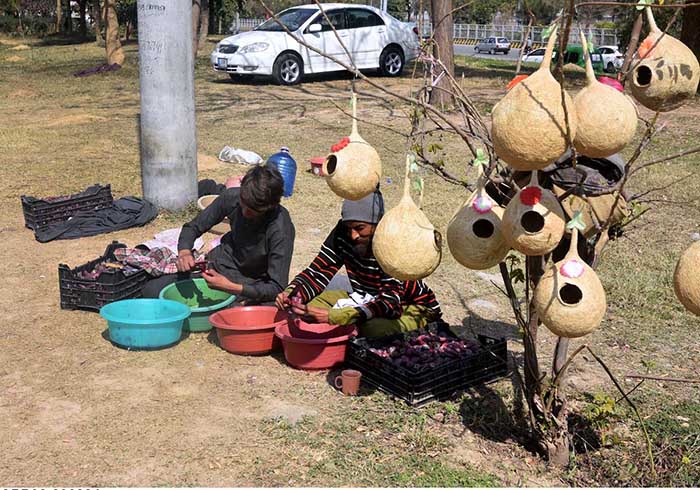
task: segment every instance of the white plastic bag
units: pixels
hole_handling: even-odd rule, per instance
[[[226,146],[220,151],[218,159],[225,162],[254,165],[262,163],[263,160],[261,156],[254,152],[246,150],[233,148],[229,146]]]

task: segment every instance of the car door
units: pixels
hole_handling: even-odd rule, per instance
[[[380,16],[368,9],[360,8],[347,8],[346,13],[346,20],[349,33],[351,53],[355,62],[359,68],[374,68],[379,67],[379,60],[381,53],[385,46],[389,44],[387,28],[384,21]]]
[[[346,26],[344,9],[330,9],[319,13],[304,30],[303,35],[304,41],[309,45],[325,53],[350,66],[350,59],[343,45],[348,46],[349,42],[349,33]],[[343,66],[308,48],[304,48],[305,60],[308,68],[304,71],[317,73],[326,71],[343,70]],[[320,32],[310,32],[309,27],[315,24],[320,24],[321,28]]]

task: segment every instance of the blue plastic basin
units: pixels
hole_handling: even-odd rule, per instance
[[[107,304],[100,309],[100,315],[107,320],[110,340],[118,345],[132,349],[150,349],[168,346],[179,341],[182,333],[183,323],[190,315],[190,308],[183,304],[172,300],[154,299],[128,299]]]

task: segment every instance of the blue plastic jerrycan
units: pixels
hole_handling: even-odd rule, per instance
[[[295,181],[297,166],[296,162],[292,157],[287,147],[282,147],[279,152],[272,155],[268,158],[267,163],[275,166],[278,170],[283,178],[284,184],[283,197],[289,197],[292,195]]]

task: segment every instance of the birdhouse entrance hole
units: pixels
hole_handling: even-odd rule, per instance
[[[582,299],[583,295],[581,289],[577,286],[572,284],[566,283],[559,291],[559,296],[563,303],[570,305],[575,305],[579,303]]]
[[[326,171],[327,175],[333,175],[336,169],[337,161],[337,157],[334,155],[329,155],[326,161]]]
[[[531,233],[536,233],[540,231],[544,228],[545,222],[544,217],[539,213],[535,211],[526,211],[521,218],[521,225],[526,232]]]
[[[485,219],[478,219],[472,226],[472,231],[477,237],[486,239],[491,237],[494,232],[494,225],[489,221]]]
[[[642,87],[646,87],[651,83],[652,77],[652,73],[651,69],[647,66],[641,66],[636,69],[635,75],[635,79],[637,86]]]

